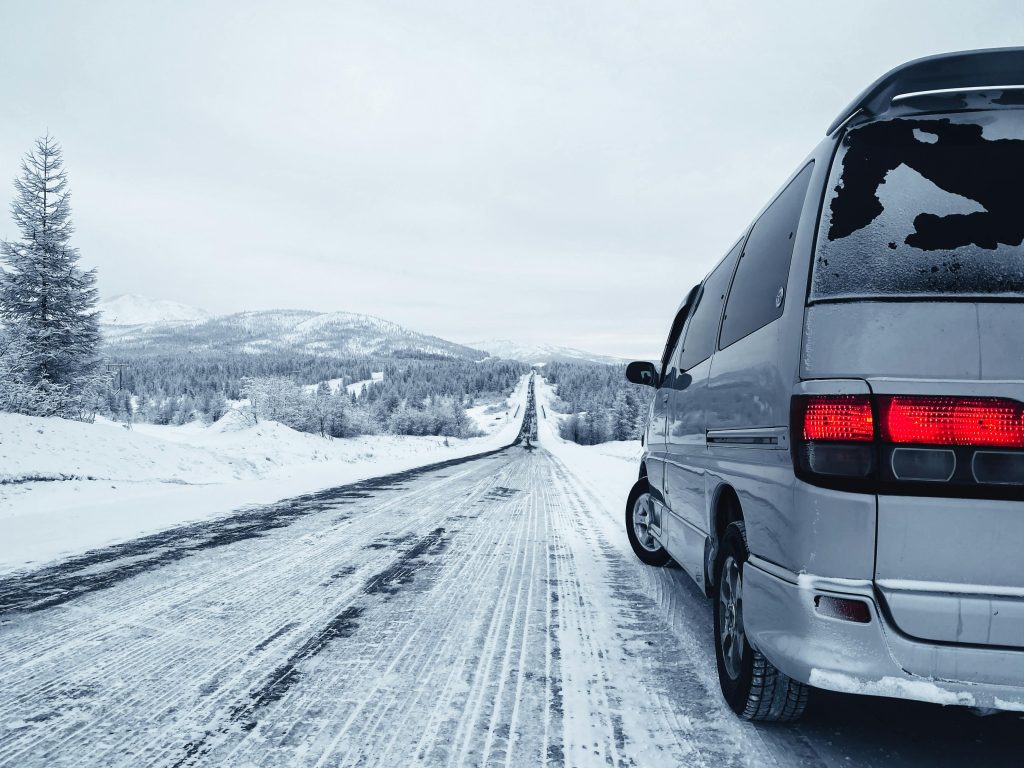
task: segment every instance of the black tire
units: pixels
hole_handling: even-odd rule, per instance
[[[649,519],[649,489],[646,479],[640,479],[632,488],[627,500],[625,512],[625,524],[628,537],[633,550],[637,557],[644,563],[654,566],[664,566],[671,562],[671,558],[667,551],[663,548],[648,534],[641,539],[638,535],[638,526],[642,532],[646,530],[647,524],[637,519],[637,515],[643,514],[645,509]]]
[[[742,570],[749,556],[743,522],[734,522],[727,527],[715,563],[714,614],[714,630],[718,675],[724,698],[735,713],[748,720],[774,722],[788,722],[800,719],[807,706],[810,688],[786,676],[776,668],[758,651],[750,645],[743,630],[742,615]]]

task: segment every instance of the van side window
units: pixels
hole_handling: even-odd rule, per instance
[[[711,274],[705,280],[690,319],[684,340],[680,363],[681,370],[688,370],[710,357],[714,350],[718,334],[723,305],[728,287],[743,241],[741,240],[733,248]]]
[[[661,366],[660,371],[662,378],[666,376],[670,367],[678,359],[682,337],[682,333],[700,288],[699,284],[693,287],[689,292],[683,304],[680,308],[673,322],[661,359]]]
[[[724,348],[779,318],[783,312],[785,304],[785,294],[796,232],[807,191],[813,166],[812,162],[783,190],[755,223],[742,254],[729,296],[722,327],[720,348]]]

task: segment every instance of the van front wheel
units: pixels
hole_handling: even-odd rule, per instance
[[[651,500],[646,479],[641,479],[633,487],[628,497],[625,512],[625,521],[628,538],[634,552],[641,561],[649,565],[663,566],[669,563],[671,559],[669,554],[656,540],[651,529]]]
[[[786,676],[776,668],[758,651],[751,646],[745,634],[743,622],[743,568],[749,556],[743,522],[734,522],[726,528],[715,565],[714,625],[718,674],[723,695],[734,712],[746,719],[760,721],[795,721],[802,715],[807,706],[809,687]]]

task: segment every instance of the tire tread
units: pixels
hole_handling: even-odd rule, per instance
[[[781,672],[762,654],[754,647],[750,646],[752,653],[752,679],[749,692],[740,714],[744,719],[765,722],[791,722],[799,719],[807,708],[810,692],[810,687],[791,678]],[[748,555],[749,551],[744,521],[730,523],[729,528],[735,529]]]

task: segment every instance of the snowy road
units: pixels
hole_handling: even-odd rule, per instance
[[[1010,714],[980,719],[964,711],[880,700],[822,696],[818,711],[799,728],[755,727],[727,714],[717,691],[709,633],[710,607],[678,570],[645,568],[631,558],[617,521],[600,508],[571,468],[546,451],[513,447],[485,457],[347,486],[141,540],[31,574],[0,581],[0,766],[542,765],[684,766],[1022,765],[1023,720]]]

